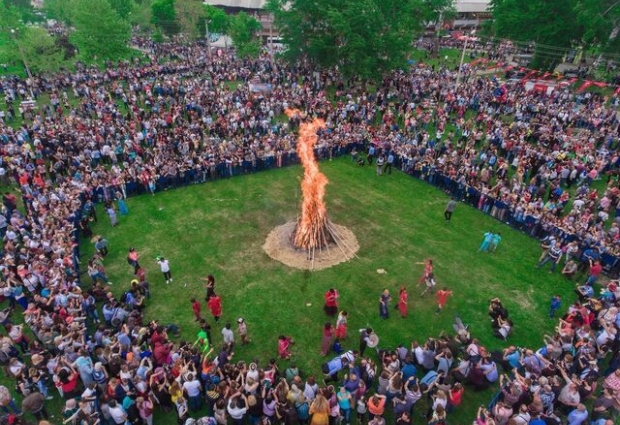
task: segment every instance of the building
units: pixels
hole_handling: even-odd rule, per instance
[[[449,28],[454,29],[472,28],[479,27],[482,22],[486,20],[491,19],[492,15],[490,9],[491,0],[455,0],[456,16],[454,20],[447,22]]]

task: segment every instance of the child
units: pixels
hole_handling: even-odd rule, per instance
[[[437,309],[435,313],[437,314],[441,312],[447,301],[448,297],[452,295],[454,293],[451,291],[447,289],[449,288],[445,287],[444,288],[438,291],[436,295],[438,304]]]
[[[366,405],[365,398],[366,397],[362,396],[357,400],[356,406],[357,405],[356,409],[357,413],[358,423],[362,424],[365,422],[367,409]]]
[[[202,318],[201,317],[201,307],[199,302],[194,298],[193,298],[189,301],[191,301],[193,313],[194,313],[195,319],[196,322],[200,322]]]
[[[238,322],[238,330],[242,344],[245,345],[249,343],[250,342],[248,336],[247,326],[243,318],[239,318],[237,322]]]
[[[555,313],[560,307],[561,305],[561,296],[556,294],[552,298],[550,304],[549,317],[554,319]]]

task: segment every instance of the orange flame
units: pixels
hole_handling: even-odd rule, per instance
[[[299,137],[297,152],[304,169],[304,177],[301,183],[302,195],[303,195],[301,216],[298,221],[296,230],[293,236],[293,245],[299,248],[308,249],[321,248],[327,244],[327,216],[326,207],[324,202],[325,190],[328,180],[326,176],[320,172],[313,149],[318,139],[317,130],[326,127],[323,119],[315,119],[311,122],[304,122],[300,124]],[[285,112],[287,116],[301,115],[301,111],[288,109]]]

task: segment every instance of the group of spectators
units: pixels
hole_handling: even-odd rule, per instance
[[[0,229],[3,240],[1,293],[10,304],[1,317],[7,331],[1,342],[0,356],[16,386],[0,389],[0,406],[14,413],[6,421],[28,422],[12,397],[16,390],[24,397],[21,409],[47,421],[46,398],[59,395],[65,399],[64,419],[77,423],[152,423],[154,410],[175,411],[181,423],[208,404],[207,424],[232,422],[330,424],[341,418],[348,424],[354,409],[360,419],[381,425],[385,411],[391,409],[398,424],[410,423],[413,406],[424,399],[423,416],[434,425],[446,424],[446,414],[458,407],[466,384],[480,391],[501,380],[500,401],[479,412],[478,423],[522,425],[539,420],[552,421],[566,414],[573,425],[584,415],[583,399],[596,396],[594,411],[585,413],[598,420],[611,420],[619,405],[617,294],[585,299],[572,307],[540,351],[509,348],[503,353],[489,353],[459,325],[457,338],[444,337],[380,352],[379,363],[347,353],[337,358],[348,372],[336,385],[319,385],[321,379],[301,372],[292,364],[282,372],[275,360],[246,362],[236,360],[230,342],[214,354],[209,350],[210,326],[203,320],[197,344],[170,342],[165,325],[142,322],[142,311],[148,303],[149,287],[145,271],[136,265],[131,286],[119,300],[110,292],[104,266],[107,244],[98,239],[97,253],[88,262],[89,283],[80,276],[79,236],[92,236],[91,226],[97,219],[95,204],[106,203],[108,210],[125,197],[297,163],[295,129],[305,117],[321,116],[327,125],[320,133],[317,154],[321,159],[355,151],[424,179],[504,221],[506,212],[534,236],[549,234],[600,255],[618,253],[618,223],[605,227],[619,209],[617,135],[616,98],[610,103],[600,95],[559,90],[548,95],[466,71],[461,85],[455,86],[456,70],[418,67],[389,74],[371,94],[354,79],[344,79],[334,71],[317,72],[307,66],[276,63],[270,55],[244,61],[221,49],[211,60],[201,45],[144,44],[151,62],[120,63],[103,71],[93,68],[24,80],[14,76],[0,79],[0,87],[7,105],[0,119],[1,180],[20,189],[4,193]],[[303,111],[285,124],[279,118],[287,108]],[[589,185],[602,177],[610,180],[600,194]],[[41,100],[37,110],[28,103],[30,90]],[[597,368],[614,353],[605,375]],[[501,375],[498,366],[513,376]],[[418,380],[417,368],[426,373]]]

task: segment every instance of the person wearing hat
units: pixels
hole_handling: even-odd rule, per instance
[[[22,400],[22,409],[24,413],[32,413],[37,420],[49,419],[49,415],[46,409],[45,404],[45,396],[39,392],[32,392]]]

